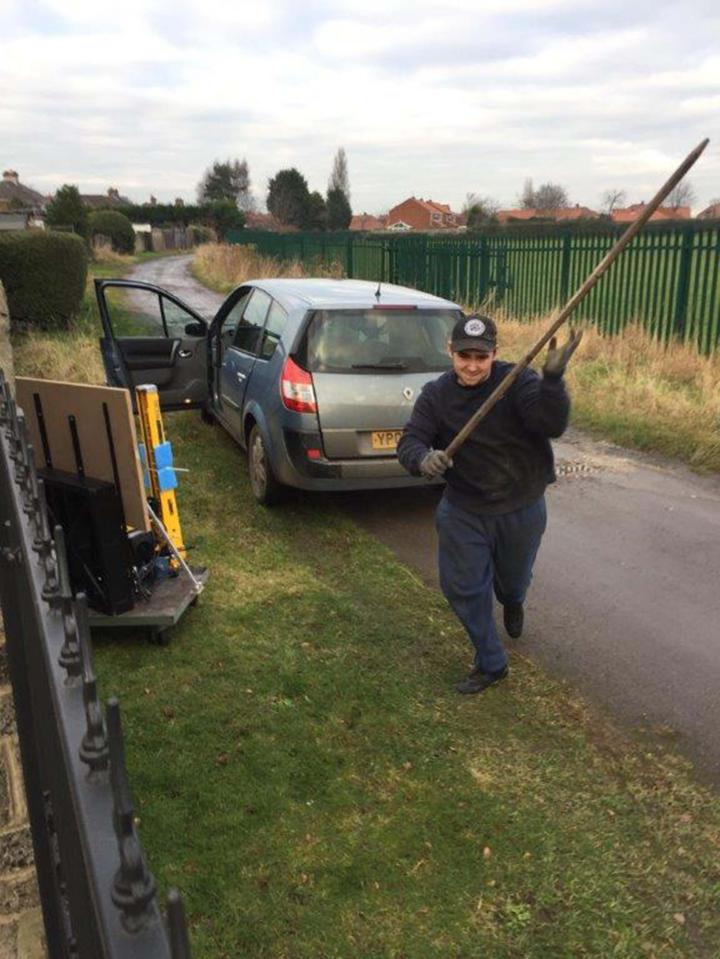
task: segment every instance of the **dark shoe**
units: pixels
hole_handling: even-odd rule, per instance
[[[456,685],[456,691],[463,694],[473,694],[482,692],[490,686],[498,682],[507,677],[510,669],[506,665],[502,670],[486,673],[477,668],[473,669],[466,679]]]
[[[522,603],[510,603],[504,606],[504,624],[506,632],[511,638],[516,639],[522,635],[524,619],[524,609]]]

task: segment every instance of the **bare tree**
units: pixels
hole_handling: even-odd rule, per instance
[[[614,210],[625,205],[627,201],[626,195],[626,191],[621,189],[608,189],[603,193],[601,205],[601,209],[606,215],[610,216]]]
[[[689,181],[682,181],[674,188],[668,196],[667,205],[674,209],[683,206],[690,206],[696,198],[695,189]]]
[[[566,189],[561,184],[547,183],[542,184],[535,192],[535,208],[542,210],[548,210],[562,208],[569,206],[569,201]]]
[[[528,178],[525,182],[520,199],[521,208],[528,209],[547,210],[568,207],[569,202],[567,191],[562,185],[549,182],[541,184],[538,188],[534,190],[532,178]]]
[[[535,193],[533,187],[533,182],[531,178],[527,178],[524,183],[523,190],[520,196],[519,200],[521,208],[526,209],[530,209],[535,207]]]
[[[328,183],[328,192],[335,190],[341,190],[349,204],[350,198],[350,191],[347,161],[347,156],[344,147],[340,147],[337,152],[334,159],[332,171]]]

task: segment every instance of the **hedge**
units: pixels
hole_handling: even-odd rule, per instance
[[[88,218],[88,228],[89,234],[92,238],[99,234],[108,237],[111,241],[112,248],[115,252],[130,254],[134,253],[135,247],[135,235],[132,224],[126,216],[116,211],[106,210],[91,213]]]
[[[75,235],[50,231],[29,230],[0,233],[0,279],[5,287],[12,324],[32,325],[44,328],[65,327],[79,310],[85,290],[88,262],[87,248],[83,239]]]

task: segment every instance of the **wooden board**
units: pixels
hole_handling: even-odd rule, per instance
[[[68,417],[74,416],[76,424],[85,475],[100,480],[115,482],[103,404],[107,405],[116,459],[120,489],[126,521],[129,526],[146,531],[150,530],[135,428],[128,391],[124,389],[22,377],[16,377],[16,399],[19,406],[23,409],[38,468],[49,466],[72,473],[78,473]],[[37,418],[35,395],[41,402],[51,462],[47,462]]]

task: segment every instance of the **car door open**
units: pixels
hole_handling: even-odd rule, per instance
[[[108,385],[130,388],[133,396],[136,385],[156,384],[162,409],[192,408],[202,405],[208,397],[208,380],[207,321],[172,294],[153,285],[125,280],[95,279],[95,286],[104,335],[100,342]]]

